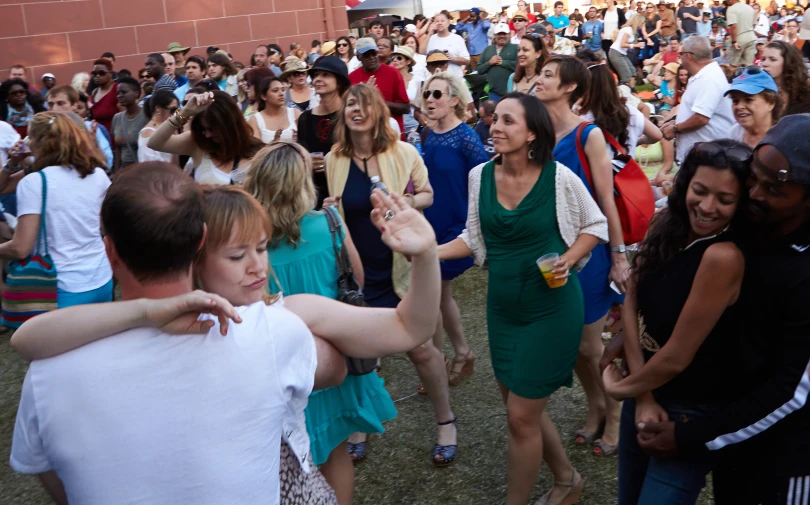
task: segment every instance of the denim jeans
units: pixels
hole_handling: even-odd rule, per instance
[[[653,36],[652,38],[653,46],[646,45],[643,49],[640,57],[640,61],[642,62],[647,59],[649,59],[659,52],[660,40],[658,36]]]
[[[648,456],[641,449],[637,441],[637,431],[635,425],[635,400],[624,400],[621,417],[619,448],[618,505],[694,505],[702,489],[706,483],[706,477],[714,465],[714,456],[706,454],[668,459]],[[661,405],[669,414],[670,419],[679,422],[687,422],[691,419],[708,416],[707,409],[696,407],[685,408],[672,405]]]

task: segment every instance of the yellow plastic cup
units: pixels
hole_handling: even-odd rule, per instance
[[[552,270],[559,259],[559,253],[551,253],[540,257],[536,262],[541,273],[550,288],[557,288],[563,286],[567,283],[567,279],[558,279],[554,278],[559,274],[552,273]]]

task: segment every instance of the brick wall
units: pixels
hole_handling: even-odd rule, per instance
[[[235,60],[248,64],[254,49],[260,43],[277,43],[286,50],[293,41],[308,50],[313,39],[324,40],[327,32],[323,0],[68,0],[62,1],[18,0],[0,0],[0,80],[7,78],[9,66],[20,64],[27,66],[28,81],[40,86],[41,75],[46,72],[55,73],[58,85],[69,84],[74,73],[92,70],[92,63],[102,52],[109,51],[116,55],[116,69],[127,68],[135,75],[143,65],[147,53],[166,51],[168,43],[175,41],[192,48],[190,53],[205,56],[205,48],[214,45],[231,53]],[[335,30],[338,36],[348,32],[348,22],[344,2],[333,0],[332,7]]]

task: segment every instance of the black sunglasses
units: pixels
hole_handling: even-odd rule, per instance
[[[713,142],[699,142],[694,145],[693,151],[708,159],[711,166],[723,167],[735,164],[747,164],[752,158],[752,151],[737,147],[724,147]]]
[[[347,47],[350,45],[347,43],[339,43],[338,42],[337,47]]]
[[[103,76],[107,75],[108,72],[106,71],[92,71],[91,74],[93,76]]]
[[[403,61],[407,59],[404,56],[400,55],[394,55],[392,58],[393,61]]]
[[[436,100],[441,99],[444,94],[443,92],[439,90],[435,90],[431,91],[430,90],[426,90],[422,92],[423,99],[427,100],[431,95],[436,99]]]

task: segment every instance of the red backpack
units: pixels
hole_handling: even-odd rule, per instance
[[[625,243],[629,245],[641,242],[645,235],[655,211],[655,197],[650,183],[646,175],[633,157],[629,156],[624,147],[613,137],[602,129],[605,139],[619,155],[613,159],[614,177],[613,181],[615,202],[621,223]],[[596,192],[589,164],[581,139],[581,135],[585,127],[592,123],[583,122],[579,126],[576,133],[576,147],[580,162],[592,189]]]

